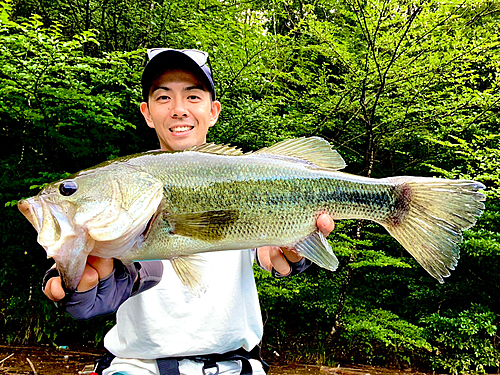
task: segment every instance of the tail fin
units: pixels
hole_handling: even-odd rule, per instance
[[[462,232],[475,224],[476,220],[482,213],[484,206],[485,195],[478,190],[486,188],[483,184],[474,181],[462,180],[452,180],[432,178],[400,177],[388,178],[396,184],[397,194],[395,216],[386,223],[382,223],[392,236],[397,239],[428,272],[441,283],[445,282],[442,277],[448,277],[457,264],[459,257],[458,245],[463,241]]]

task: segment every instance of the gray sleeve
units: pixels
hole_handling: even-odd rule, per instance
[[[74,292],[67,295],[64,299],[59,302],[59,306],[68,313],[75,319],[87,319],[115,312],[122,303],[130,297],[153,287],[160,281],[163,271],[163,266],[162,261],[138,262],[125,266],[119,261],[115,260],[113,272],[107,277],[99,281],[98,285],[88,291],[82,292]]]
[[[160,261],[147,261],[143,262],[135,263],[140,267],[138,279],[135,284],[131,296],[136,295],[157,285],[162,278],[163,270],[163,263]]]

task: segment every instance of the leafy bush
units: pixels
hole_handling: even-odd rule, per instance
[[[64,38],[59,23],[45,28],[38,15],[18,22],[11,21],[9,15],[11,8],[8,2],[0,1],[0,116],[2,134],[0,181],[1,218],[0,225],[2,236],[0,275],[0,340],[12,343],[53,342],[70,338],[77,326],[83,333],[83,341],[99,341],[105,326],[92,323],[76,323],[67,316],[57,313],[55,307],[41,292],[40,285],[43,274],[54,262],[47,260],[45,252],[36,242],[36,232],[14,206],[17,200],[34,194],[37,188],[64,175],[114,156],[120,151],[119,139],[124,128],[133,129],[130,107],[137,111],[137,102],[131,99],[139,97],[138,78],[144,51],[110,53],[104,56],[92,57],[84,54],[85,46],[96,43],[94,31],[86,31],[71,38]]]
[[[422,358],[426,358],[432,347],[426,339],[422,328],[407,322],[389,311],[378,309],[366,310],[351,311],[346,317],[341,334],[338,351],[343,351],[342,356],[354,362],[402,367],[417,364],[422,367]]]
[[[321,269],[313,265],[307,272],[294,277],[279,280],[274,278],[267,272],[262,270],[256,266],[254,268],[264,320],[264,331],[263,350],[267,357],[280,362],[325,363],[325,340],[331,328],[336,308],[336,297],[339,293],[338,287],[341,283],[342,272],[334,273]]]
[[[496,318],[494,313],[484,306],[473,304],[470,309],[458,313],[454,311],[448,311],[442,314],[435,313],[421,321],[425,324],[425,336],[436,348],[435,355],[431,357],[431,362],[434,368],[444,370],[452,374],[473,373],[485,373],[489,370],[497,372],[500,368],[500,348],[498,344],[497,327],[494,323]]]

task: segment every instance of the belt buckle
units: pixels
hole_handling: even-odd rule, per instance
[[[219,373],[219,367],[217,363],[210,364],[205,362],[202,369],[203,375],[218,375]],[[215,368],[215,372],[211,372],[213,371],[211,369],[207,374],[206,369]]]

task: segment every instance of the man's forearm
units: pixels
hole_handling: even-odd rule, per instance
[[[114,269],[109,276],[99,281],[98,285],[88,291],[82,292],[77,291],[70,293],[62,300],[57,303],[63,311],[68,312],[74,319],[87,319],[115,312],[122,303],[130,297],[146,290],[156,285],[161,279],[163,271],[163,265],[161,261],[155,261],[136,263],[126,266],[119,261],[115,260]]]

